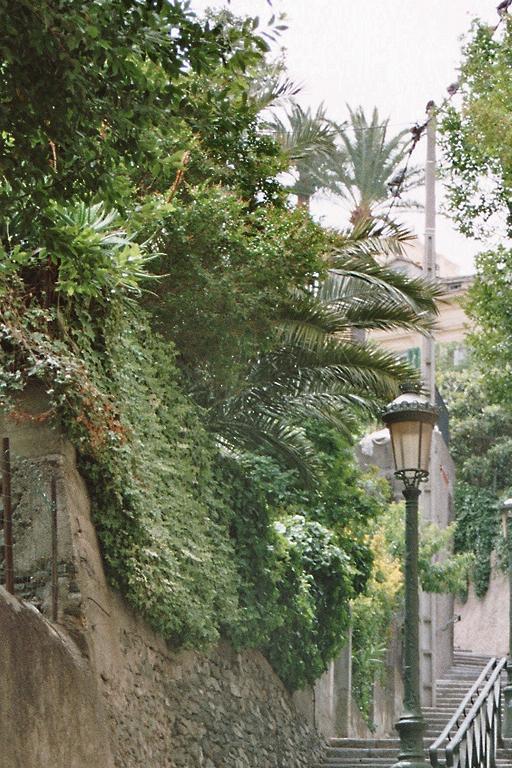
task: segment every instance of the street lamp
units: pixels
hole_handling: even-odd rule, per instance
[[[506,738],[512,738],[512,498],[507,498],[502,505],[502,514],[503,532],[506,540],[509,586],[509,650],[508,659],[506,667],[507,671],[507,683],[504,689],[504,709],[503,736]]]
[[[405,653],[404,666],[404,697],[403,712],[396,726],[400,739],[400,751],[396,768],[413,768],[417,766],[425,766],[423,741],[424,723],[421,710],[420,693],[419,624],[418,539],[418,504],[420,492],[419,484],[428,479],[432,432],[437,418],[437,409],[421,394],[420,385],[408,382],[401,386],[401,394],[384,410],[383,419],[390,433],[395,466],[395,476],[402,481],[406,507],[405,516],[405,609],[404,632]]]

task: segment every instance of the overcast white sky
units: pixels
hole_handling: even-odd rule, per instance
[[[376,105],[383,117],[389,117],[394,131],[424,119],[426,103],[431,99],[441,103],[446,94],[446,87],[457,78],[457,67],[460,60],[461,36],[468,32],[472,20],[477,16],[491,23],[497,22],[496,0],[272,0],[272,9],[266,0],[230,0],[233,13],[258,15],[263,23],[274,12],[286,12],[288,28],[278,44],[286,49],[290,77],[304,87],[297,99],[302,105],[315,107],[323,100],[331,118],[341,121],[347,118],[346,104],[361,105],[368,111]],[[473,256],[482,246],[460,236],[446,218],[438,217],[437,250],[460,264],[464,272],[470,271]],[[331,202],[320,199],[314,206],[314,214],[333,224],[343,220],[345,212]],[[226,0],[192,0],[191,7],[201,12],[208,7],[227,6]],[[420,236],[423,229],[422,214],[412,214],[406,219]],[[424,140],[415,151],[415,162],[424,162]]]

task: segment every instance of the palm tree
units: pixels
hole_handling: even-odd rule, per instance
[[[289,162],[290,166],[297,174],[296,182],[289,190],[298,197],[298,206],[308,208],[310,199],[315,192],[327,185],[328,181],[327,172],[336,154],[335,140],[336,126],[327,118],[324,106],[320,104],[314,114],[310,108],[304,109],[294,102],[284,120],[276,116],[267,126],[267,130],[276,138]]]
[[[393,136],[389,137],[389,119],[382,121],[375,107],[369,122],[361,106],[354,111],[348,106],[350,117],[348,124],[340,127],[339,134],[341,145],[337,152],[331,167],[329,188],[337,195],[351,203],[351,223],[353,224],[376,215],[383,215],[382,207],[398,189],[401,197],[395,203],[396,207],[406,207],[417,206],[417,203],[405,200],[401,196],[420,185],[423,177],[422,170],[417,167],[409,167],[408,162],[410,143],[406,137],[411,134],[409,129],[405,129]]]
[[[326,278],[316,290],[299,292],[275,331],[275,345],[272,351],[253,360],[240,389],[211,411],[211,426],[220,444],[231,451],[262,449],[299,468],[305,476],[311,475],[314,452],[305,435],[302,425],[306,419],[321,419],[345,431],[351,431],[360,413],[375,414],[385,400],[394,397],[399,380],[416,375],[408,364],[367,341],[354,339],[353,328],[366,330],[404,328],[427,332],[431,329],[437,291],[432,285],[381,266],[376,260],[377,256],[401,253],[404,244],[411,239],[410,233],[395,225],[381,223],[367,219],[342,236],[339,245],[329,258],[329,270]]]

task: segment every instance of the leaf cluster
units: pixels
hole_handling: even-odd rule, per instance
[[[389,672],[385,662],[393,625],[402,613],[404,577],[402,568],[405,561],[405,531],[404,504],[388,503],[369,526],[369,544],[373,557],[373,565],[365,590],[352,602],[352,624],[353,688],[355,699],[368,724],[372,727],[373,688],[375,681],[383,682]],[[452,525],[442,529],[432,523],[421,526],[418,561],[420,587],[427,592],[460,594],[465,590],[469,571],[477,561],[473,554],[459,546],[460,525]],[[452,550],[454,542],[458,551],[453,555]]]
[[[495,232],[498,221],[505,219],[510,230],[512,181],[511,124],[510,117],[512,102],[510,46],[512,31],[511,23],[507,16],[502,27],[504,32],[501,38],[494,36],[492,28],[478,21],[473,24],[469,40],[464,46],[459,89],[462,99],[461,107],[450,106],[446,109],[442,125],[443,148],[446,159],[446,172],[451,214],[462,232],[469,236],[480,236]]]
[[[238,511],[231,524],[237,555],[240,583],[239,623],[230,630],[229,638],[237,645],[252,645],[263,648],[270,661],[290,689],[300,688],[315,681],[325,670],[329,661],[344,643],[350,622],[349,602],[365,588],[371,569],[372,555],[364,537],[369,521],[380,514],[387,505],[387,490],[376,476],[363,474],[356,466],[349,443],[335,431],[318,425],[310,425],[311,437],[318,449],[319,463],[318,483],[314,489],[307,490],[297,485],[297,472],[282,469],[268,456],[246,454],[241,463],[229,461],[223,470],[228,472],[232,499],[231,506]]]

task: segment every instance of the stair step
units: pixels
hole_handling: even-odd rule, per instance
[[[358,747],[362,745],[366,745],[370,748],[373,748],[399,746],[399,741],[398,737],[382,738],[358,739],[354,738],[333,738],[329,739],[328,744],[329,746],[340,747]]]
[[[458,649],[454,654],[454,662],[452,668],[447,671],[444,677],[436,681],[435,690],[436,705],[423,708],[425,727],[423,739],[427,767],[429,763],[428,749],[444,729],[491,657]],[[331,738],[326,746],[322,761],[314,768],[382,768],[389,768],[397,761],[399,750],[399,740],[396,735],[385,738]],[[497,753],[496,768],[512,768],[512,740],[503,748],[499,748]],[[443,751],[439,750],[440,768],[445,765]]]
[[[379,756],[356,757],[332,756],[334,757],[327,756],[322,763],[325,765],[341,764],[362,765],[373,765],[377,764],[390,766],[394,761],[395,763],[398,756],[398,751],[395,751],[389,755]]]
[[[325,752],[325,757],[345,757],[352,759],[385,757],[388,758],[396,755],[398,750],[398,745],[386,748],[385,747],[369,749],[361,748],[344,748],[328,747]]]

